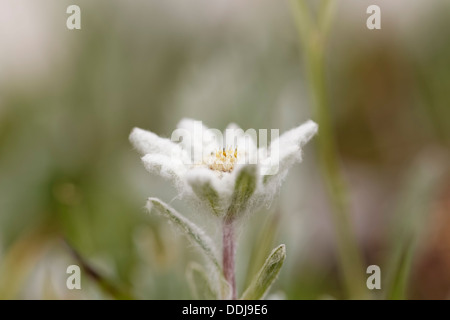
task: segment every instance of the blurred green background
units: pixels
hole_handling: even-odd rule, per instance
[[[39,299],[105,299],[122,297],[122,293],[140,299],[192,299],[184,274],[189,261],[201,261],[199,254],[162,218],[148,214],[144,209],[147,196],[159,197],[200,223],[204,219],[195,212],[187,212],[169,183],[146,172],[128,141],[128,134],[135,125],[168,137],[181,117],[191,117],[204,121],[208,126],[221,129],[233,121],[245,128],[280,128],[280,133],[314,116],[303,56],[289,1],[253,0],[168,0],[162,1],[68,0],[0,0],[0,298]],[[435,0],[397,1],[338,0],[326,52],[326,75],[334,135],[337,141],[341,166],[349,191],[352,224],[366,265],[381,265],[383,288],[393,282],[404,283],[405,298],[450,298],[450,1]],[[237,270],[238,287],[241,292],[276,243],[287,244],[287,260],[269,298],[304,299],[345,298],[336,252],[335,229],[329,214],[331,210],[313,140],[305,149],[303,164],[295,166],[284,184],[279,197],[270,208],[254,214],[241,231]],[[105,286],[87,276],[82,276],[82,291],[66,289],[66,267],[78,263],[63,238],[109,283]],[[66,8],[73,3],[81,6],[82,30],[69,31],[66,27]],[[371,31],[366,28],[367,6],[378,3],[382,11],[382,30]],[[373,298],[385,297],[375,292]]]

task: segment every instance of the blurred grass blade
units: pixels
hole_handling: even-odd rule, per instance
[[[46,234],[45,230],[39,229],[29,233],[25,233],[7,252],[0,264],[0,300],[15,299],[19,298],[19,294],[29,275],[42,257],[48,248],[49,238]]]
[[[320,128],[320,133],[317,137],[318,157],[330,201],[333,207],[331,216],[335,230],[339,261],[344,285],[350,299],[361,299],[368,293],[364,285],[365,281],[362,256],[352,223],[350,214],[348,190],[341,168],[331,112],[329,93],[327,86],[326,57],[326,40],[319,26],[314,23],[311,18],[312,14],[306,0],[292,0],[293,6],[293,12],[297,25],[301,43],[303,47],[304,57],[314,108],[314,116]],[[329,1],[322,1],[320,16],[322,20],[323,28],[328,28],[331,22],[333,4]]]
[[[107,278],[95,269],[66,239],[63,239],[63,243],[69,250],[69,252],[72,256],[82,268],[85,273],[90,278],[95,282],[96,282],[101,289],[113,297],[118,300],[133,300],[134,298],[130,293],[128,288],[119,287],[113,283],[110,279]]]
[[[318,19],[319,29],[321,32],[323,37],[326,38],[329,33],[334,12],[335,12],[336,0],[322,0],[320,4],[320,7],[318,15]]]
[[[215,254],[216,250],[211,239],[203,232],[203,230],[168,205],[164,203],[160,200],[156,198],[149,198],[147,204],[147,208],[149,211],[156,210],[160,214],[166,217],[171,221],[183,231],[184,231],[189,238],[197,244],[198,244],[207,257],[210,259],[213,264],[217,269],[219,274],[221,274],[222,270],[220,265],[217,259]]]
[[[221,274],[219,274],[219,286],[214,286],[211,282],[205,269],[198,263],[193,262],[188,265],[186,274],[188,282],[195,299],[202,300],[229,299],[231,294],[230,287],[226,280],[225,280]]]
[[[403,247],[397,249],[394,255],[393,263],[392,261],[393,268],[389,271],[391,272],[389,276],[387,294],[386,298],[390,300],[401,300],[406,299],[407,288],[411,267],[415,245],[413,239],[409,239],[411,240],[405,242]]]
[[[248,288],[243,294],[241,298],[243,300],[258,300],[263,298],[276,278],[283,264],[286,257],[286,252],[285,245],[283,244],[273,250],[272,252],[265,262],[263,266]]]
[[[393,250],[387,264],[388,269],[387,278],[386,298],[397,300],[407,298],[408,281],[415,253],[422,239],[422,235],[426,228],[427,215],[429,212],[431,202],[442,179],[442,173],[445,166],[444,161],[441,162],[435,154],[426,158],[419,158],[411,168],[406,180],[403,194],[399,201],[397,213],[393,222],[393,227],[391,237],[391,246]]]

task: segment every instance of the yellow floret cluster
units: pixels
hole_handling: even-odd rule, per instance
[[[212,170],[223,172],[231,172],[234,168],[235,164],[237,160],[238,154],[237,148],[228,147],[211,153],[211,154],[205,161],[207,166]]]

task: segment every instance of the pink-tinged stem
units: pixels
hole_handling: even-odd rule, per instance
[[[231,287],[231,293],[232,291],[231,299],[237,299],[237,293],[235,279],[235,247],[234,230],[233,221],[230,219],[225,219],[223,222],[223,239],[222,243],[223,247],[223,271],[225,279],[227,280]]]

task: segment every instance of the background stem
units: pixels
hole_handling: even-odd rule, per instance
[[[65,239],[62,239],[64,243],[69,250],[70,253],[87,275],[90,278],[99,285],[100,288],[113,297],[118,300],[133,300],[135,299],[130,293],[128,289],[126,290],[123,288],[119,288],[108,279],[91,266],[71,244]]]
[[[325,60],[325,47],[327,31],[330,24],[330,7],[334,1],[323,1],[318,14],[317,24],[312,17],[305,0],[294,0],[293,5],[298,29],[305,56],[305,60],[314,108],[314,116],[319,124],[318,147],[318,156],[333,209],[332,219],[335,227],[338,252],[344,284],[349,298],[360,298],[366,296],[365,281],[362,260],[356,237],[352,228],[348,203],[347,190],[340,168],[336,143],[334,137],[332,121],[326,85]]]
[[[225,279],[227,280],[231,287],[231,293],[232,291],[231,299],[237,299],[237,293],[235,279],[235,248],[234,229],[233,220],[229,219],[224,219],[223,224],[223,271]]]

